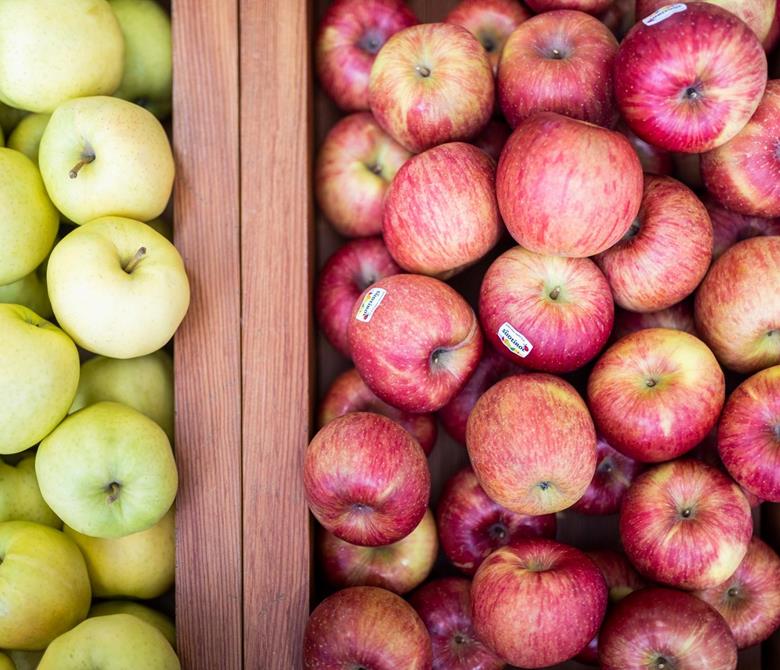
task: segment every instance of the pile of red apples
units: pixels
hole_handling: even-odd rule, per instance
[[[780,625],[780,559],[753,528],[761,502],[780,502],[780,218],[780,81],[770,80],[780,28],[775,0],[725,0],[672,4],[643,0],[463,0],[435,23],[420,24],[412,8],[400,0],[335,0],[324,14],[316,36],[315,61],[321,87],[343,112],[320,146],[314,174],[318,207],[344,242],[320,270],[315,307],[321,333],[353,366],[336,379],[321,401],[318,432],[305,451],[302,477],[316,528],[318,599],[307,626],[303,654],[306,670],[497,670],[504,667],[547,668],[573,659],[609,670],[735,670],[738,651],[766,640]],[[619,542],[589,553],[555,540],[557,512],[589,515],[591,528],[619,515]],[[467,450],[469,465],[452,476],[434,501],[428,460],[440,425]]]

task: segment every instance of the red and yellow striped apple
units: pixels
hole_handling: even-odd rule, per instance
[[[717,260],[726,250],[738,242],[752,237],[780,235],[780,218],[767,218],[748,216],[736,213],[725,208],[708,195],[703,201],[709,213],[713,228],[713,260]]]

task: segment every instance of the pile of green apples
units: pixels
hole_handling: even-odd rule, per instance
[[[0,0],[0,369],[0,669],[69,670],[79,668],[167,670],[179,668],[172,619],[143,603],[168,593],[174,581],[174,503],[179,481],[172,448],[174,421],[172,362],[166,347],[187,312],[191,292],[182,259],[170,240],[170,225],[159,218],[168,207],[174,180],[174,159],[164,126],[171,109],[171,23],[166,11],[153,0]]]

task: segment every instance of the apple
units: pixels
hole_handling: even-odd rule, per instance
[[[314,50],[315,65],[320,84],[327,94],[345,111],[368,110],[368,87],[370,71],[377,53],[392,34],[419,22],[404,0],[336,0],[330,4],[323,17],[317,33]]]
[[[411,154],[382,130],[369,112],[361,112],[344,117],[330,129],[317,155],[314,183],[317,202],[325,217],[338,233],[346,237],[362,237],[380,234],[382,230],[382,217],[386,192],[395,175]]]
[[[490,61],[481,44],[463,27],[446,23],[430,23],[406,28],[394,34],[381,49],[374,60],[369,81],[369,105],[378,123],[397,141],[415,154],[441,143],[468,139],[479,132],[487,123],[493,112],[495,91]]]
[[[600,13],[599,18],[616,36],[621,41],[636,22],[636,0],[614,0],[607,8]]]
[[[51,303],[58,322],[77,344],[91,352],[113,358],[133,358],[157,351],[170,340],[187,312],[190,295],[189,285],[182,259],[175,247],[161,235],[145,224],[120,217],[104,217],[80,226],[60,241],[51,253],[47,271],[47,279]]]
[[[766,218],[743,215],[726,209],[711,197],[707,197],[703,201],[709,213],[713,228],[713,260],[717,260],[726,250],[738,242],[748,238],[763,236],[780,236],[780,218]]]
[[[320,428],[332,420],[351,412],[372,412],[383,415],[397,422],[415,438],[427,456],[431,453],[436,442],[437,428],[435,417],[431,414],[411,414],[397,409],[379,399],[362,380],[356,369],[352,368],[338,376],[331,385],[321,401],[318,418]]]
[[[51,319],[53,314],[48,296],[45,274],[46,266],[45,262],[29,274],[12,283],[0,286],[0,303],[13,304],[25,306],[43,319]]]
[[[308,620],[304,635],[303,650],[303,670],[318,670],[328,668],[395,668],[407,670],[432,670],[432,653],[431,640],[422,621],[410,605],[394,593],[375,587],[352,587],[340,591],[328,597],[315,608]]]
[[[767,62],[761,43],[752,31],[732,13],[707,2],[676,3],[647,16],[633,28],[620,45],[615,63],[615,92],[621,114],[634,132],[651,144],[670,151],[700,153],[722,145],[733,137],[745,126],[760,102],[767,80]]]
[[[669,175],[673,172],[674,166],[672,154],[666,150],[658,148],[647,142],[634,133],[624,122],[620,121],[616,129],[628,139],[638,156],[643,170],[647,174],[653,174],[661,176]]]
[[[538,13],[564,9],[577,10],[593,14],[597,14],[605,10],[612,4],[613,0],[526,0],[526,3],[533,11]]]
[[[15,128],[8,138],[7,146],[26,155],[37,166],[38,164],[38,157],[40,142],[46,127],[50,118],[50,114],[30,114],[22,119]]]
[[[479,296],[479,316],[487,339],[496,351],[509,360],[528,368],[553,372],[569,372],[581,367],[598,354],[609,338],[613,323],[614,307],[609,284],[592,260],[584,258],[568,258],[537,254],[518,246],[507,251],[495,260],[484,275]]]
[[[511,133],[509,126],[503,120],[496,118],[492,118],[479,134],[472,138],[471,143],[478,147],[490,156],[494,161],[498,161],[502,150]]]
[[[530,373],[508,377],[488,389],[478,400],[468,420],[466,442],[469,455],[477,480],[489,497],[500,505],[516,513],[528,515],[551,514],[570,507],[584,494],[594,475],[596,463],[596,434],[588,409],[574,388],[564,380],[547,374]]]
[[[715,356],[702,341],[686,332],[664,328],[648,328],[627,335],[611,346],[596,363],[588,380],[587,389],[588,404],[597,428],[611,446],[634,460],[651,463],[669,460],[687,452],[704,439],[716,423],[725,400],[725,380]]]
[[[161,632],[172,647],[176,650],[176,632],[174,624],[170,617],[156,610],[136,602],[130,601],[119,600],[97,602],[89,609],[88,618],[118,614],[128,614],[134,616],[151,625]]]
[[[780,6],[775,5],[775,12],[773,20],[768,33],[762,43],[764,48],[767,53],[774,51],[776,56],[776,47],[780,38]]]
[[[497,196],[501,214],[512,237],[526,249],[542,254],[581,257],[592,256],[610,247],[626,233],[639,210],[642,197],[642,168],[637,156],[627,139],[619,133],[553,113],[539,113],[528,119],[515,130],[503,150],[497,169]]]
[[[647,328],[663,328],[683,331],[693,335],[697,335],[694,318],[692,300],[686,300],[656,312],[639,313],[617,308],[615,312],[615,320],[612,334],[615,341],[631,333]]]
[[[476,317],[472,309],[456,291],[439,280],[419,275],[400,274],[381,279],[366,290],[355,304],[349,328],[349,346],[356,367],[361,377],[375,394],[384,401],[406,412],[423,413],[438,410],[450,401],[463,386],[478,364],[482,350],[482,338]]]
[[[56,514],[69,526],[80,533],[98,538],[118,538],[149,529],[160,521],[172,505],[178,485],[177,469],[167,436],[157,424],[136,410],[114,402],[100,402],[71,415],[40,443],[36,458],[36,472],[43,498]]]
[[[421,618],[430,635],[433,649],[433,661],[432,670],[502,670],[506,667],[504,661],[482,643],[475,634],[471,616],[471,582],[465,578],[445,577],[427,583],[412,594],[409,600]]]
[[[471,467],[466,466],[451,477],[446,483],[437,507],[437,523],[442,549],[448,559],[456,568],[469,575],[473,575],[481,564],[494,550],[524,538],[543,537],[553,539],[556,533],[556,518],[554,514],[531,516],[516,513],[502,507],[488,496],[480,485]]]
[[[408,160],[399,170],[388,190],[385,201],[382,229],[385,244],[398,265],[409,272],[447,278],[473,264],[488,253],[498,243],[503,231],[495,195],[495,162],[476,146],[460,142],[454,142],[433,147]]]
[[[379,547],[402,540],[417,527],[426,511],[430,495],[430,474],[424,452],[414,438],[396,422],[378,414],[357,411],[334,419],[321,428],[309,444],[304,456],[303,474],[306,499],[313,514],[325,529],[346,542],[368,547]]]
[[[9,656],[4,653],[0,652],[0,670],[17,670],[16,665],[10,656]]]
[[[538,111],[555,112],[603,126],[613,126],[617,118],[613,90],[613,64],[618,48],[618,43],[612,32],[597,19],[582,12],[569,10],[547,12],[531,18],[512,33],[505,45],[499,66],[497,83],[499,105],[510,126],[514,128]]]
[[[568,660],[582,650],[599,630],[607,605],[607,589],[604,578],[594,563],[581,550],[547,539],[524,539],[497,550],[482,563],[473,580],[471,593],[474,627],[480,640],[510,663],[525,668],[542,668]]]
[[[780,363],[780,294],[772,288],[780,284],[780,236],[750,238],[735,244],[715,261],[698,289],[695,304],[695,314],[697,329],[723,365],[739,373],[751,373]]]
[[[53,527],[59,530],[62,526],[62,522],[54,513],[42,498],[35,473],[35,457],[32,453],[23,458],[14,466],[0,461],[0,522],[15,520],[28,521]]]

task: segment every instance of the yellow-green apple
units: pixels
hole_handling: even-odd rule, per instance
[[[436,525],[432,513],[428,509],[417,527],[401,540],[384,546],[368,547],[351,544],[320,528],[317,547],[319,563],[328,582],[338,588],[353,586],[377,586],[399,594],[405,594],[420,585],[428,576],[437,558],[438,546]]]
[[[494,81],[488,56],[480,43],[462,26],[442,23],[431,23],[406,28],[393,35],[377,54],[372,67],[369,83],[369,105],[377,121],[396,141],[415,153],[445,142],[469,139],[484,127],[492,115],[494,104]]]
[[[593,478],[596,464],[596,434],[588,409],[576,390],[566,381],[548,374],[530,373],[512,376],[500,381],[483,394],[477,402],[468,420],[466,438],[467,449],[479,484],[493,501],[514,512],[529,515],[551,514],[570,507],[583,495]]]
[[[659,462],[675,458],[690,450],[703,440],[717,422],[725,397],[725,382],[723,373],[714,355],[702,341],[686,332],[664,328],[647,328],[627,335],[611,346],[598,360],[589,377],[587,388],[588,404],[597,428],[611,446],[633,459],[643,462]]]
[[[175,652],[162,633],[153,626],[130,614],[116,614],[87,619],[52,642],[46,649],[37,670],[78,670],[96,667],[106,670],[131,670],[142,667],[146,670],[180,670],[181,666]]]
[[[767,218],[744,215],[728,210],[711,197],[706,197],[703,201],[709,213],[713,228],[713,260],[717,260],[726,250],[738,242],[748,238],[763,236],[780,236],[780,218]]]
[[[430,474],[424,453],[415,439],[397,423],[379,414],[356,412],[334,419],[320,429],[310,443],[304,455],[303,477],[306,499],[313,514],[326,530],[345,541],[367,547],[378,547],[400,541],[417,527],[426,512],[430,494]]]
[[[780,292],[773,289],[780,284],[780,236],[767,236],[744,240],[731,247],[714,263],[697,291],[695,303],[695,314],[697,329],[723,365],[739,373],[751,373],[780,363]]]
[[[409,272],[448,278],[482,258],[497,244],[503,231],[495,195],[495,163],[485,152],[472,145],[461,142],[452,142],[431,148],[409,159],[399,170],[388,190],[384,206],[382,229],[384,241],[391,255],[402,268]]]
[[[621,41],[636,22],[636,0],[614,0],[609,6],[599,14],[599,18],[616,36]]]
[[[413,414],[401,411],[379,399],[362,380],[356,369],[352,368],[339,375],[331,385],[322,400],[319,408],[318,419],[320,428],[332,420],[351,412],[372,412],[383,415],[397,422],[417,440],[426,455],[430,454],[436,442],[437,426],[433,414]]]
[[[0,524],[0,582],[4,585],[0,597],[0,647],[7,649],[30,650],[44,649],[53,639],[70,629],[85,618],[90,604],[90,585],[84,560],[76,545],[60,531],[50,527],[27,521],[7,521]]]
[[[61,330],[25,307],[13,304],[0,304],[0,331],[3,335],[3,343],[0,349],[0,397],[4,398],[0,406],[0,454],[11,454],[20,452],[35,445],[55,428],[65,416],[77,389],[79,377],[79,355],[73,341]]]
[[[91,359],[82,364],[78,388],[69,413],[75,412],[87,406],[103,401],[118,402],[133,408],[152,419],[164,430],[172,442],[174,433],[174,406],[173,365],[170,355],[163,349],[152,354],[126,360],[105,358],[100,356]]]
[[[174,649],[176,648],[176,633],[174,622],[166,615],[154,609],[133,601],[117,600],[96,602],[89,610],[88,617],[90,618],[115,614],[128,614],[136,617],[158,629]]]
[[[46,127],[50,118],[50,114],[30,114],[21,120],[10,135],[7,144],[8,147],[24,154],[37,165],[40,142]]]
[[[708,212],[696,195],[685,185],[671,177],[647,175],[645,179],[644,195],[639,213],[624,237],[613,246],[596,257],[595,261],[608,280],[616,304],[625,309],[637,312],[654,312],[670,307],[684,299],[696,289],[709,268],[712,256],[713,232]]]
[[[610,247],[626,233],[640,208],[643,187],[642,166],[629,141],[619,133],[554,113],[539,113],[528,119],[515,130],[503,150],[497,169],[497,196],[502,216],[511,235],[522,246],[535,253],[577,257],[592,256]]]
[[[597,633],[605,613],[608,595],[605,580],[598,568],[582,551],[549,539],[524,539],[497,550],[484,561],[474,577],[471,591],[474,626],[479,639],[509,663],[526,668],[542,668],[563,662],[577,655]]]
[[[731,12],[708,2],[676,3],[659,10],[637,23],[620,45],[615,63],[615,92],[621,114],[635,133],[655,146],[677,152],[700,153],[722,145],[737,134],[749,120],[761,100],[767,80],[767,62],[761,43],[747,25]]]
[[[378,397],[403,411],[421,413],[438,410],[450,401],[463,386],[478,364],[482,350],[482,338],[477,319],[469,304],[451,287],[436,279],[420,275],[399,274],[382,279],[366,289],[355,304],[349,327],[349,347],[354,363],[361,377]]]
[[[306,625],[303,646],[303,670],[318,670],[347,667],[381,669],[432,670],[432,651],[431,640],[422,621],[411,606],[397,595],[384,589],[373,587],[352,587],[337,592],[324,600],[313,611]]]
[[[638,156],[644,172],[657,175],[668,175],[673,172],[674,166],[671,152],[658,148],[647,142],[634,133],[623,121],[620,121],[616,128],[620,132],[628,139]]]
[[[498,118],[492,118],[479,134],[472,138],[471,143],[478,147],[490,156],[494,161],[498,161],[502,150],[511,133],[509,126],[502,120]]]
[[[720,613],[729,625],[739,649],[749,647],[765,640],[780,626],[780,558],[770,547],[757,537],[753,537],[750,542],[747,553],[734,574],[723,583],[705,590],[697,591],[693,594],[706,602]]]
[[[150,419],[132,408],[114,402],[100,402],[73,414],[64,421],[41,443],[36,456],[36,472],[43,497],[57,515],[69,526],[82,534],[100,538],[117,538],[148,529],[157,524],[171,507],[178,485],[177,471],[169,441],[164,431]]]
[[[433,649],[433,661],[432,670],[502,670],[506,667],[504,661],[478,639],[474,630],[471,613],[471,581],[464,578],[446,577],[429,582],[421,587],[410,596],[409,602],[415,609],[425,625],[430,635]]]
[[[497,83],[499,105],[510,126],[515,128],[527,118],[540,111],[555,112],[603,126],[613,126],[617,118],[613,87],[613,62],[618,49],[618,43],[612,32],[597,19],[580,11],[560,10],[537,15],[518,27],[507,40],[499,66]]]
[[[324,215],[338,233],[346,237],[362,237],[379,234],[382,229],[382,217],[385,194],[396,173],[411,154],[382,130],[369,112],[360,112],[344,117],[330,129],[319,151],[316,162],[314,183],[317,202]]]
[[[398,31],[418,23],[416,16],[403,0],[335,0],[328,7],[319,26],[314,49],[316,70],[321,86],[339,107],[347,111],[365,110],[369,108],[368,97],[369,75],[376,55],[388,38]]]
[[[45,319],[51,319],[53,315],[47,289],[45,274],[46,266],[45,262],[35,270],[14,282],[0,286],[0,303],[23,305]]]
[[[35,473],[35,458],[34,454],[29,454],[14,466],[0,461],[0,521],[7,521],[16,520],[33,522],[58,529],[62,528],[62,523],[42,498]]]
[[[154,115],[142,107],[118,98],[97,96],[75,99],[59,105],[52,115],[41,139],[39,150],[39,164],[47,191],[59,211],[78,225],[103,216],[121,216],[147,221],[159,216],[166,207],[171,194],[174,177],[174,160],[165,130]]]
[[[609,338],[613,323],[614,307],[609,285],[604,276],[592,260],[537,254],[518,246],[507,251],[492,263],[483,277],[479,300],[479,317],[487,339],[494,349],[509,360],[528,368],[553,372],[568,372],[581,367],[598,354]]]
[[[0,6],[0,99],[8,105],[33,112],[51,112],[60,104],[73,98],[96,95],[111,95],[117,88],[121,79],[124,62],[124,40],[118,23],[106,0],[5,0]]]
[[[11,657],[4,653],[0,652],[0,670],[17,670],[16,665]]]
[[[638,590],[625,598],[610,612],[600,633],[599,658],[602,670],[716,670],[737,670],[737,647],[727,624],[715,610],[692,595],[672,589],[652,587]]]
[[[12,283],[34,271],[44,260],[53,246],[59,225],[59,217],[48,196],[39,172],[33,163],[22,153],[6,148],[0,148],[0,243],[0,285]]]
[[[564,9],[573,10],[577,10],[593,14],[597,14],[605,10],[612,4],[613,0],[526,0],[526,4],[535,12],[540,13]]]
[[[469,575],[473,575],[481,564],[494,550],[524,538],[542,537],[553,539],[556,533],[556,516],[552,514],[530,516],[516,513],[504,508],[490,498],[481,487],[471,467],[466,466],[448,480],[441,495],[436,511],[438,531],[442,549],[449,560],[456,568]]]
[[[639,313],[617,308],[615,312],[615,319],[612,334],[613,339],[616,340],[636,331],[648,328],[663,328],[683,331],[693,335],[697,335],[695,325],[692,300],[684,300],[677,304],[656,312]]]
[[[780,216],[780,80],[773,80],[768,82],[764,96],[752,117],[740,132],[729,141],[701,156],[701,171],[706,188],[717,200],[731,210],[741,214],[767,218]]]
[[[77,228],[59,242],[50,256],[47,272],[49,295],[54,313],[60,325],[82,347],[94,353],[114,358],[133,358],[157,351],[169,341],[187,312],[190,295],[188,279],[181,256],[172,244],[146,224],[119,217],[103,217]]]

